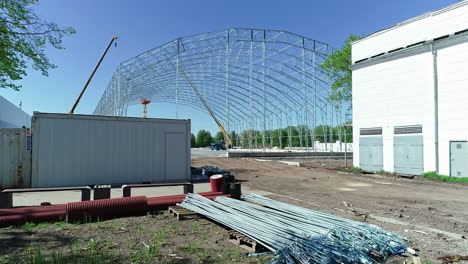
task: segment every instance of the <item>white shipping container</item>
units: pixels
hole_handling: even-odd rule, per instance
[[[43,113],[35,112],[32,119],[33,146],[32,157],[32,188],[90,185],[104,184],[117,185],[137,183],[148,183],[181,182],[190,181],[190,139],[191,133],[190,120],[161,119],[67,114]]]

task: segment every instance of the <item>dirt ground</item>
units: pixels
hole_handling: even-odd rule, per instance
[[[222,263],[265,263],[267,259],[263,257],[248,257],[246,251],[228,241],[227,230],[205,219],[199,219],[180,221],[166,212],[162,212],[156,215],[116,219],[94,223],[76,224],[69,224],[62,222],[51,224],[27,225],[0,229],[0,263],[26,263],[30,264],[43,263],[84,263],[88,264],[101,263],[147,263],[170,264],[197,263],[215,264]]]
[[[384,229],[407,237],[410,241],[406,244],[417,251],[424,264],[444,262],[437,258],[449,255],[468,255],[468,183],[449,183],[423,178],[408,179],[387,175],[362,174],[323,169],[342,166],[335,160],[317,160],[305,161],[307,165],[321,168],[294,167],[274,161],[261,161],[250,159],[212,158],[199,158],[192,161],[192,166],[214,165],[231,171],[244,186],[272,193],[271,198],[313,209],[377,225]],[[159,214],[118,219],[95,223],[75,224],[60,223],[34,225],[28,224],[18,227],[0,228],[0,263],[218,263],[265,263],[265,257],[248,257],[246,251],[227,241],[227,230],[205,219],[178,221],[164,211]],[[412,263],[409,255],[391,258],[387,263]]]
[[[192,166],[214,165],[230,171],[247,186],[256,189],[272,192],[271,198],[332,214],[363,221],[380,226],[382,228],[408,237],[410,241],[408,245],[418,251],[423,263],[442,263],[438,258],[448,255],[468,255],[468,184],[451,183],[422,178],[406,179],[387,175],[359,174],[349,172],[333,171],[320,168],[314,169],[290,166],[274,161],[259,161],[251,159],[207,158],[193,159]],[[336,161],[330,160],[311,160],[310,165],[317,164],[321,167],[337,167]],[[398,258],[388,261],[392,263],[402,263],[405,259]]]

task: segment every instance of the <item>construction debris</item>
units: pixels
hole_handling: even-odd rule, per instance
[[[256,241],[271,251],[276,256],[270,263],[381,263],[390,256],[405,253],[408,249],[402,242],[405,238],[383,230],[376,226],[354,221],[347,219],[272,200],[262,196],[253,194],[243,195],[242,198],[248,202],[223,197],[219,197],[212,201],[198,195],[188,194],[186,199],[179,205],[203,215],[231,228]]]

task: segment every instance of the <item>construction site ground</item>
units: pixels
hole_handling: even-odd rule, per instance
[[[413,179],[399,178],[392,175],[366,174],[328,170],[321,168],[309,169],[305,167],[290,166],[276,161],[264,161],[256,159],[212,158],[199,158],[192,161],[192,166],[214,165],[230,171],[240,179],[244,185],[254,189],[267,191],[273,193],[267,196],[274,199],[309,208],[377,225],[380,227],[410,238],[409,246],[417,250],[422,260],[434,263],[442,263],[438,258],[449,255],[468,255],[468,183],[451,183],[417,177]],[[336,160],[309,160],[307,165],[327,168],[339,166]],[[389,262],[402,263],[403,258],[397,258]]]
[[[450,255],[468,255],[468,184],[456,184],[421,178],[407,179],[386,175],[352,173],[323,169],[338,166],[337,160],[315,160],[305,161],[308,165],[321,168],[296,167],[275,161],[224,158],[219,156],[193,158],[192,166],[214,165],[229,170],[242,182],[244,191],[248,192],[252,191],[278,200],[376,225],[409,238],[408,245],[417,251],[423,263],[442,263],[439,257]],[[248,257],[245,250],[229,242],[227,230],[205,219],[178,221],[166,212],[160,212],[155,215],[117,219],[93,223],[71,224],[63,222],[36,225],[32,224],[0,229],[0,263],[49,263],[37,260],[51,260],[56,259],[55,263],[265,263],[267,257]],[[412,263],[412,258],[407,254],[402,257],[391,258],[387,263]],[[205,189],[208,184],[196,184],[195,191]],[[162,192],[155,189],[154,194]]]

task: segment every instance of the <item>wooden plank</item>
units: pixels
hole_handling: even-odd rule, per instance
[[[263,247],[254,240],[238,232],[233,230],[229,230],[228,233],[228,241],[240,247],[245,249],[250,252],[255,253],[257,253],[261,251],[266,251]]]
[[[188,219],[193,219],[200,218],[200,215],[197,213],[187,209],[180,206],[170,206],[168,209],[169,214],[173,215],[175,217],[180,221]]]

